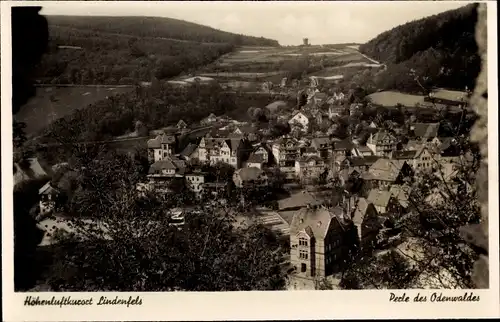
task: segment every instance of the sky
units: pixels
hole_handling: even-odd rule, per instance
[[[385,31],[407,22],[463,6],[468,3],[460,1],[365,1],[353,1],[349,2],[337,1],[282,1],[278,2],[256,1],[231,1],[223,2],[173,1],[163,2],[149,1],[145,2],[135,1],[126,2],[122,1],[82,1],[78,2],[46,1],[41,2],[29,1],[29,5],[39,5],[43,7],[41,14],[50,15],[88,15],[111,16],[150,16],[176,18],[208,26],[225,31],[275,39],[282,45],[299,45],[303,38],[308,38],[311,44],[363,43]]]

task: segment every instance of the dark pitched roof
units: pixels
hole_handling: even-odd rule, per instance
[[[247,161],[247,162],[254,163],[262,163],[266,162],[263,155],[262,154],[258,154],[252,153],[249,157]]]
[[[412,126],[414,135],[417,137],[422,138],[427,138],[425,139],[437,137],[439,129],[440,125],[439,123],[414,123]]]
[[[331,146],[331,141],[329,137],[316,137],[311,140],[311,145],[318,149],[324,147],[322,148]]]
[[[281,210],[298,208],[305,207],[308,205],[319,205],[322,203],[310,193],[303,191],[305,192],[300,192],[296,193],[285,199],[278,200],[279,209]]]
[[[369,193],[367,200],[372,203],[376,206],[385,207],[389,204],[390,199],[392,196],[391,192],[389,191],[373,189]]]
[[[197,145],[192,143],[189,143],[180,154],[183,156],[187,157],[191,156],[196,149],[197,149]]]
[[[161,148],[161,144],[173,144],[175,141],[175,137],[174,135],[164,134],[160,134],[162,135],[158,135],[155,139],[152,139],[148,140],[147,144],[148,148]]]
[[[175,164],[171,160],[167,159],[159,161],[158,161],[154,163],[150,166],[149,173],[149,174],[153,174],[157,172],[157,171],[166,170],[176,170],[177,168]]]
[[[369,169],[367,179],[389,181],[395,181],[406,161],[400,160],[389,159],[383,158],[379,158]]]
[[[354,145],[353,144],[349,139],[345,139],[340,141],[334,142],[333,147],[334,145],[334,150],[348,150],[350,151]]]
[[[365,145],[360,145],[355,148],[360,152],[372,152],[372,150],[368,147]]]
[[[46,194],[46,195],[54,193],[59,193],[59,190],[55,187],[52,185],[50,181],[49,180],[46,184],[39,189],[39,194]]]
[[[291,223],[290,228],[290,234],[296,234],[303,230],[306,230],[316,238],[321,240],[325,238],[328,232],[330,226],[332,222],[332,220],[336,220],[340,222],[339,216],[342,216],[342,210],[336,209],[329,210],[322,207],[316,208],[303,208],[298,211],[294,216]]]
[[[404,160],[411,159],[415,158],[417,151],[413,150],[409,150],[407,151],[394,151],[392,155],[393,159]]]
[[[374,144],[376,144],[379,142],[386,140],[393,142],[396,141],[396,138],[391,134],[384,130],[382,130],[372,135],[371,139]]]
[[[353,157],[349,158],[349,160],[352,166],[370,166],[374,164],[377,160],[381,158],[380,156],[366,156],[362,157]]]
[[[366,215],[367,211],[372,203],[366,199],[364,198],[359,198],[355,206],[355,209],[352,218],[353,223],[357,226],[361,226],[363,222]]]
[[[238,149],[242,142],[242,139],[240,138],[230,138],[232,139],[225,141],[227,142],[229,147],[231,150],[232,151],[236,151]]]

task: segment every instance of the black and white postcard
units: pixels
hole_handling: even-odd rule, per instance
[[[2,258],[4,319],[8,321],[66,321],[255,320],[361,318],[446,318],[499,317],[497,10],[495,1],[249,1],[207,2],[187,1],[1,1],[2,126]]]

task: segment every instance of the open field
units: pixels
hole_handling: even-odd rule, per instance
[[[287,66],[291,66],[306,55],[317,65],[320,61],[325,67],[323,70],[312,73],[309,76],[328,77],[342,75],[347,72],[354,72],[368,68],[373,68],[380,67],[361,54],[350,44],[342,45],[313,46],[303,47],[299,46],[281,47],[241,47],[231,53],[225,55],[212,64],[200,70],[199,76],[212,77],[218,81],[225,84],[231,84],[231,82],[254,83],[253,85],[247,83],[244,87],[253,88],[260,85],[264,81],[270,81],[274,83],[279,83],[284,75],[288,74]]]
[[[203,73],[199,74],[199,76],[210,77],[221,77],[228,78],[226,77],[247,78],[262,78],[270,76],[281,75],[285,73],[281,71],[270,71],[268,72],[230,72],[208,73]]]
[[[397,106],[395,105],[400,104],[406,107],[415,107],[419,105],[423,105],[425,104],[424,100],[424,96],[420,95],[416,95],[408,94],[392,91],[382,91],[384,92],[379,92],[371,94],[367,97],[374,103],[372,104],[388,107]]]
[[[99,87],[90,87],[83,86],[79,87],[38,87],[36,95],[25,105],[21,109],[15,116],[17,120],[26,123],[26,134],[30,136],[43,129],[55,120],[70,114],[76,110],[87,107],[89,105],[110,96],[131,91],[134,88],[115,87],[107,87],[103,88]]]

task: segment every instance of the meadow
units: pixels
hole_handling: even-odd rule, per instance
[[[287,76],[307,57],[309,67],[306,75],[323,77],[340,75],[359,71],[369,68],[378,67],[361,54],[350,44],[341,44],[339,45],[311,46],[305,47],[300,46],[278,47],[253,47],[247,46],[238,48],[232,52],[221,57],[216,61],[199,70],[199,76],[212,77],[224,84],[241,83],[241,87],[249,90],[259,86],[265,81],[270,81],[278,85],[282,78]]]
[[[393,107],[400,104],[406,107],[414,107],[426,105],[423,95],[415,95],[397,92],[395,91],[382,91],[384,92],[379,92],[371,94],[368,97],[373,104],[386,107]]]

